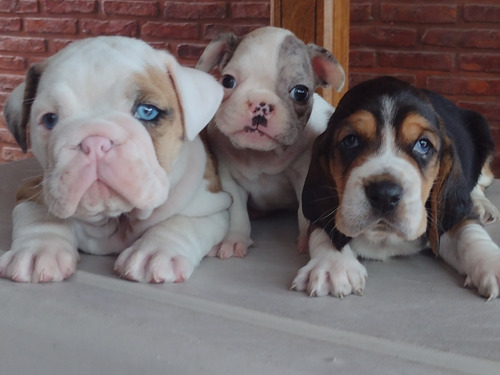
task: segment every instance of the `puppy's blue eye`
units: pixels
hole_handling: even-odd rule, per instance
[[[306,86],[302,85],[298,85],[294,87],[293,87],[291,91],[290,90],[290,95],[294,100],[298,102],[303,103],[307,102],[307,101],[309,97],[309,90]]]
[[[423,155],[427,155],[432,148],[432,144],[428,139],[424,138],[420,138],[415,144],[412,150],[418,154]]]
[[[224,75],[222,79],[222,83],[223,87],[230,89],[231,89],[235,88],[237,84],[236,80],[233,76],[229,75]]]
[[[146,122],[154,121],[158,119],[161,113],[161,111],[156,107],[152,105],[146,104],[142,104],[137,107],[135,112],[134,117],[142,121],[148,121]]]
[[[49,130],[51,130],[54,128],[58,121],[58,117],[57,114],[53,113],[47,113],[43,115],[41,121],[44,126]]]
[[[350,134],[342,139],[341,144],[344,149],[350,150],[356,148],[358,145],[359,147],[359,140],[358,136],[354,134]]]

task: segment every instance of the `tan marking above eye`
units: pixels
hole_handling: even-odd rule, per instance
[[[423,137],[427,138],[431,143],[433,147],[437,150],[439,147],[439,136],[435,127],[430,124],[428,120],[421,116],[415,113],[411,113],[405,118],[400,127],[398,134],[398,143],[405,146],[409,145],[413,145],[419,139]]]
[[[342,126],[338,134],[337,141],[338,143],[347,136],[356,133],[360,137],[364,139],[373,140],[375,139],[377,132],[377,125],[375,117],[368,111],[360,110],[349,116],[342,121],[341,126]]]

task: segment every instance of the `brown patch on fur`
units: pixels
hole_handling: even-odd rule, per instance
[[[19,187],[16,193],[16,204],[26,201],[30,201],[39,202],[43,201],[43,187],[42,189],[43,176],[37,176],[24,181]]]
[[[436,150],[439,145],[439,136],[436,132],[435,127],[430,124],[425,118],[417,114],[409,114],[402,123],[398,135],[399,140],[403,145],[413,144],[421,137],[423,136],[430,140],[430,141]]]
[[[155,106],[166,113],[155,124],[145,125],[152,138],[158,160],[160,164],[167,172],[171,171],[173,162],[180,152],[183,143],[184,135],[184,130],[182,120],[182,111],[176,91],[172,81],[167,72],[154,68],[148,68],[144,74],[138,74],[135,80],[136,85],[139,89],[139,93],[136,104],[150,104]]]
[[[205,128],[200,134],[200,138],[202,139],[205,149],[207,157],[204,179],[209,182],[208,189],[210,192],[215,193],[222,191],[222,185],[218,173],[218,166],[217,161],[213,153],[211,152],[207,138],[207,133]]]
[[[442,148],[443,152],[440,162],[436,164],[436,169],[438,172],[435,177],[430,195],[430,210],[429,215],[430,215],[428,232],[430,245],[433,252],[437,257],[439,250],[439,245],[440,235],[439,224],[443,209],[443,203],[444,190],[447,181],[454,168],[453,167],[454,162],[451,141],[448,137],[444,137]]]
[[[478,181],[478,185],[484,194],[486,188],[491,185],[495,177],[493,172],[491,168],[491,163],[494,155],[490,155],[485,162],[483,166],[481,171],[481,175],[482,175],[488,179],[488,182],[485,184],[480,184]]]
[[[339,144],[346,137],[350,135],[356,135],[366,143],[369,144],[377,144],[376,140],[377,134],[377,125],[375,117],[370,112],[362,110],[354,113],[342,121],[341,127],[335,137],[335,144]],[[329,170],[332,177],[335,182],[339,199],[341,202],[345,187],[350,171],[364,163],[367,159],[368,155],[375,151],[371,148],[367,148],[364,153],[358,156],[350,165],[348,171],[345,170],[346,166],[341,163],[342,158],[338,155],[335,156],[335,162],[332,160],[329,161],[329,167],[326,169]]]

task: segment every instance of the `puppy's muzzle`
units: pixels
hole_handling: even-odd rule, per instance
[[[374,213],[379,215],[390,214],[396,209],[402,197],[403,191],[401,186],[391,181],[383,180],[385,181],[370,182],[365,187],[365,193],[368,200]]]

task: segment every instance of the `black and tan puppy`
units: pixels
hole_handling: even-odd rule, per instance
[[[418,89],[395,78],[383,77],[362,83],[352,89],[343,97],[329,122],[328,129],[315,141],[312,159],[302,195],[304,215],[311,221],[309,244],[311,259],[299,272],[292,285],[295,289],[317,296],[330,294],[339,297],[353,293],[362,294],[367,276],[366,269],[356,258],[383,259],[393,256],[411,254],[429,247],[457,270],[467,276],[466,284],[477,288],[480,294],[490,299],[499,296],[500,272],[500,250],[484,229],[481,221],[495,221],[498,212],[481,191],[491,183],[493,177],[489,167],[494,147],[488,124],[479,113],[460,109],[448,100],[433,92]]]

